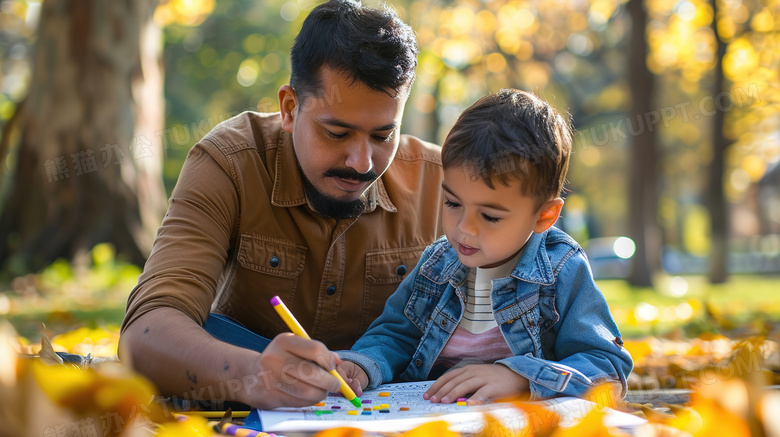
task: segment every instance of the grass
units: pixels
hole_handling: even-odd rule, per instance
[[[83,308],[64,311],[35,311],[6,315],[8,319],[19,335],[33,342],[39,342],[42,330],[41,323],[45,323],[47,329],[50,333],[61,334],[83,326],[94,328],[104,327],[108,329],[118,330],[124,316],[125,308],[124,303],[120,305],[114,305],[98,308]]]
[[[631,287],[625,280],[603,280],[598,283],[624,336],[635,337],[664,334],[674,330],[683,330],[686,336],[696,336],[702,331],[714,329],[713,322],[718,322],[721,328],[734,328],[780,320],[780,275],[732,275],[727,283],[714,285],[707,282],[704,276],[684,276],[678,277],[660,276],[656,279],[654,288]]]

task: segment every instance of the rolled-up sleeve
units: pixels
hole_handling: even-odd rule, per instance
[[[217,280],[224,270],[236,226],[239,208],[239,196],[230,175],[230,162],[211,142],[201,141],[189,152],[170,200],[168,209],[155,239],[152,251],[136,286],[129,296],[122,331],[144,314],[158,307],[171,307],[179,310],[200,324],[204,322],[215,298]]]

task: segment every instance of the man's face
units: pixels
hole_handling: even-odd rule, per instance
[[[394,157],[398,147],[402,115],[407,95],[404,91],[393,97],[381,91],[375,91],[358,82],[352,83],[345,75],[324,67],[320,73],[322,87],[320,95],[306,95],[302,101],[289,86],[281,87],[279,94],[284,129],[292,133],[294,148],[302,174],[308,200],[319,213],[336,218],[347,218],[359,215],[364,205],[360,198],[373,181],[384,173]]]

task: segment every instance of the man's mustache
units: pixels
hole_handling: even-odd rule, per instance
[[[372,170],[362,174],[350,168],[345,168],[341,169],[337,168],[326,170],[323,174],[323,176],[328,177],[335,177],[347,180],[352,180],[364,182],[370,182],[378,178],[378,175]]]

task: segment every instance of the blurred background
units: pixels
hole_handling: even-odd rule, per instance
[[[533,91],[568,116],[576,131],[566,204],[559,225],[584,246],[621,330],[635,336],[680,330],[694,336],[714,325],[736,329],[777,321],[780,314],[780,1],[776,0],[475,0],[421,1],[393,0],[387,2],[417,31],[420,47],[418,76],[406,108],[403,131],[440,144],[459,113],[481,96],[507,86]],[[54,330],[97,329],[95,337],[114,339],[128,293],[134,287],[188,150],[215,125],[245,110],[277,111],[276,90],[289,79],[289,50],[305,15],[317,2],[306,0],[113,0],[0,0],[0,317],[8,318],[22,335],[34,337],[42,321]]]

